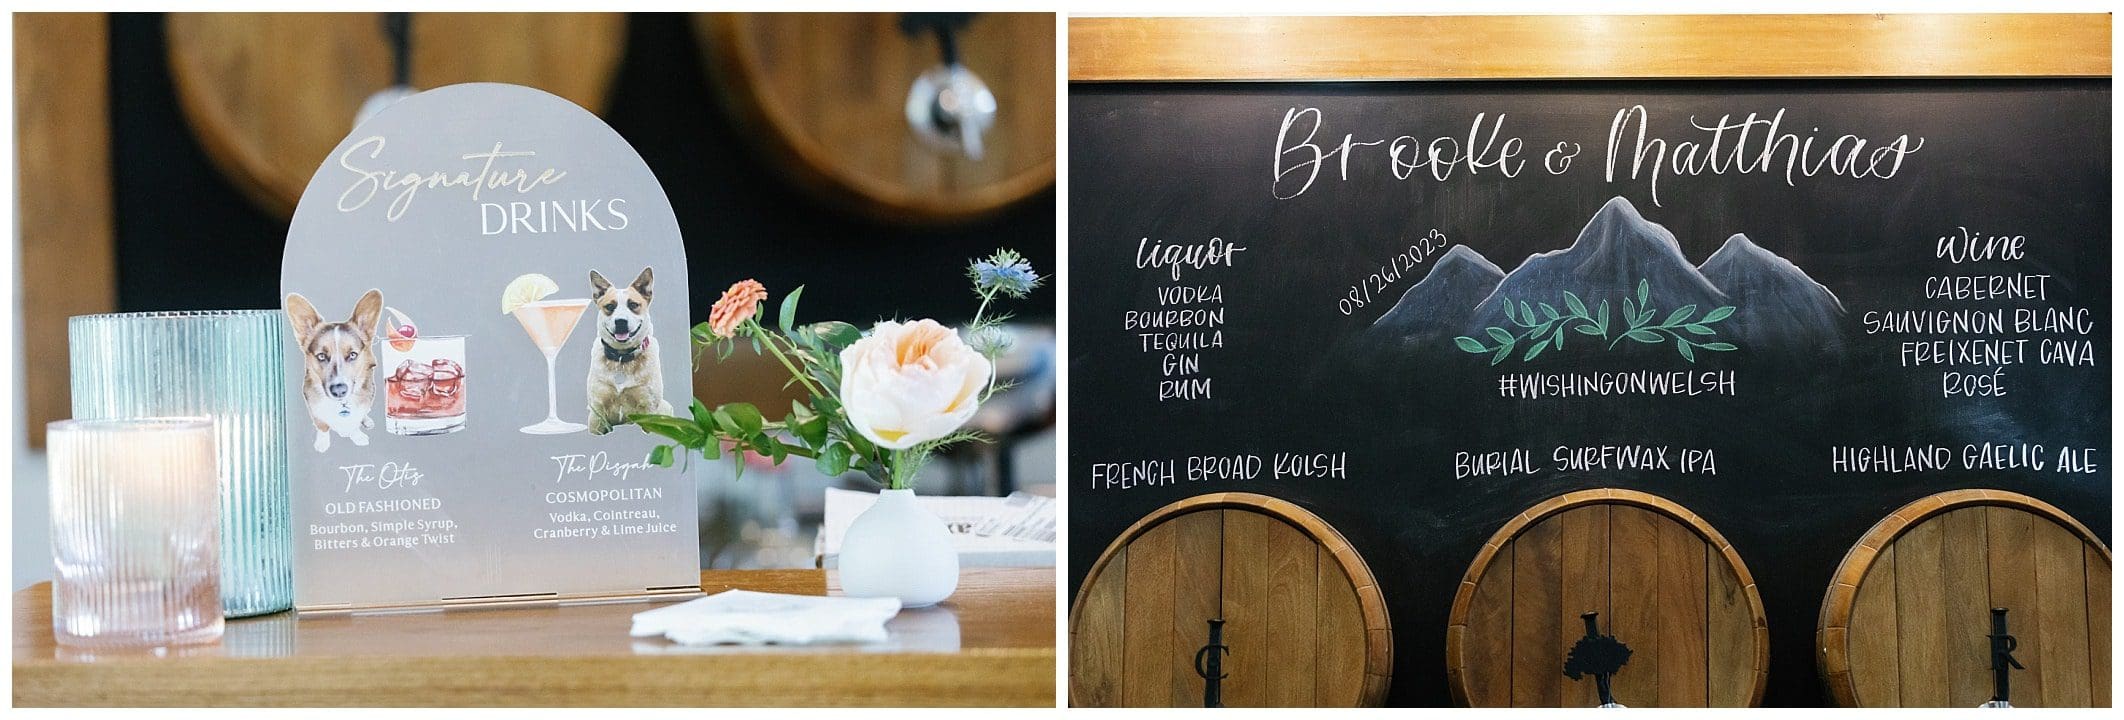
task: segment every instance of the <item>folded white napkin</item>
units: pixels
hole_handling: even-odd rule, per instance
[[[636,614],[630,634],[635,637],[663,636],[683,645],[737,644],[741,645],[864,644],[885,642],[889,636],[883,625],[898,614],[901,606],[898,598],[860,598],[796,595],[730,590],[693,600]]]

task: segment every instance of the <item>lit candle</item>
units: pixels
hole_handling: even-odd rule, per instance
[[[290,408],[286,367],[292,335],[285,314],[278,310],[218,310],[84,315],[68,320],[72,414],[78,420],[205,416],[215,418],[221,499],[221,586],[224,617],[235,618],[281,611],[292,607],[292,540],[290,525],[286,414]]]
[[[206,418],[147,418],[119,420],[73,420],[50,423],[47,434],[50,468],[50,500],[54,574],[52,603],[54,632],[59,644],[90,647],[151,647],[215,641],[223,631],[219,584],[219,495],[214,422]]]

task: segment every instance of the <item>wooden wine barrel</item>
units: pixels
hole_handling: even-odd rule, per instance
[[[1055,168],[1055,16],[1047,13],[979,13],[956,38],[962,63],[985,81],[997,99],[998,111],[979,161],[927,148],[912,132],[905,117],[905,101],[914,79],[941,60],[935,37],[902,33],[899,13],[720,13],[695,16],[708,72],[742,127],[754,136],[776,170],[823,199],[888,221],[923,224],[960,222],[992,214],[1052,186]]]
[[[173,13],[166,18],[170,70],[180,106],[211,160],[261,207],[285,217],[290,214],[309,180],[351,128],[357,111],[370,95],[393,84],[392,48],[377,13]],[[507,82],[543,89],[597,112],[604,107],[614,72],[625,49],[626,16],[616,13],[414,13],[410,25],[410,82],[420,89],[473,81]]]
[[[1341,535],[1310,512],[1286,501],[1248,493],[1221,493],[1192,497],[1166,506],[1133,524],[1100,555],[1074,600],[1070,615],[1071,703],[1080,707],[1202,706],[1204,682],[1194,666],[1198,650],[1208,643],[1208,619],[1223,618],[1223,644],[1231,648],[1223,660],[1222,700],[1225,706],[1355,707],[1381,705],[1391,678],[1392,638],[1384,601],[1368,567]]]
[[[1857,707],[1975,707],[1991,699],[1990,608],[2007,608],[2010,633],[2019,640],[2014,656],[2027,669],[2011,671],[2011,703],[2018,707],[2108,707],[2111,703],[2111,555],[2109,549],[2083,525],[2055,507],[2031,497],[2003,490],[1969,489],[1936,494],[1908,504],[1877,523],[1845,556],[1823,601],[1817,640],[1819,667],[1831,696],[1839,705]]]
[[[1662,497],[1624,489],[1595,489],[1565,494],[1535,505],[1506,523],[1482,548],[1463,579],[1450,610],[1446,661],[1450,693],[1457,704],[1481,707],[1593,707],[1599,703],[1592,678],[1573,682],[1561,673],[1568,651],[1585,634],[1580,614],[1597,610],[1601,630],[1632,648],[1633,654],[1612,682],[1615,701],[1630,707],[1751,707],[1761,702],[1767,670],[1767,622],[1752,576],[1730,544],[1697,515]]]

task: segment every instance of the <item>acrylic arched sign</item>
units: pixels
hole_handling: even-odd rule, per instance
[[[684,407],[691,395],[686,263],[676,218],[654,175],[626,141],[587,110],[545,92],[518,86],[482,83],[449,86],[407,97],[360,124],[323,160],[294,213],[282,267],[283,302],[289,316],[290,447],[298,609],[311,610],[496,602],[697,591],[697,505],[691,475],[646,463],[654,439],[623,422],[628,414]]]

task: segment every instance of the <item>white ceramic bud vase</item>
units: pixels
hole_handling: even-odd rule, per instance
[[[928,607],[947,598],[955,591],[959,578],[959,562],[944,522],[919,504],[912,489],[882,490],[877,501],[851,523],[842,540],[839,564],[840,584],[845,595],[856,597],[897,597],[906,608]]]

